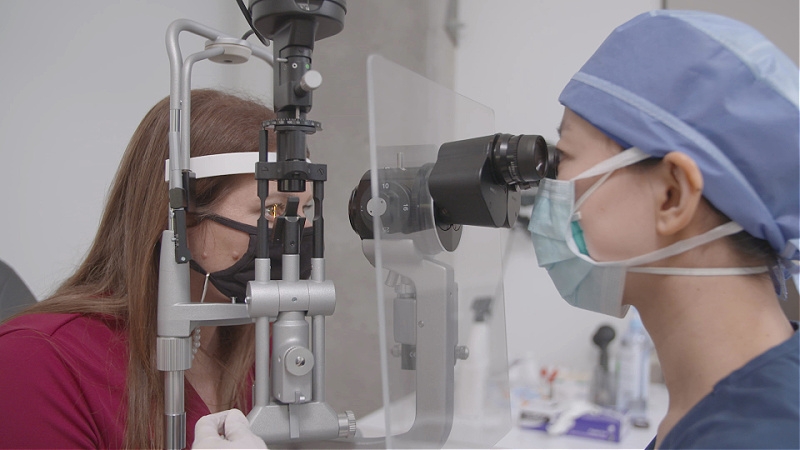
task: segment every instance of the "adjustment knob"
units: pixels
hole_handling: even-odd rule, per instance
[[[314,70],[309,70],[301,78],[299,87],[305,92],[311,92],[315,90],[321,86],[322,80],[322,76],[318,71]]]
[[[356,421],[355,416],[353,412],[348,410],[343,413],[338,414],[339,428],[339,438],[349,438],[353,437],[356,433]]]
[[[303,376],[310,372],[314,365],[314,355],[307,348],[297,346],[299,347],[293,347],[286,352],[284,358],[283,362],[287,371],[293,375],[298,376]]]
[[[206,41],[205,50],[219,48],[223,49],[223,53],[219,55],[208,58],[214,62],[226,64],[240,64],[248,61],[252,54],[252,50],[247,42],[243,40],[231,38],[218,38],[213,41]]]

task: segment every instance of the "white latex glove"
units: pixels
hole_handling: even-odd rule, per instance
[[[197,421],[195,428],[195,438],[192,449],[267,449],[263,440],[251,432],[248,420],[242,412],[236,408],[204,416]]]

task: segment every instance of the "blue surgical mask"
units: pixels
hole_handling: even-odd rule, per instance
[[[567,302],[576,307],[617,317],[624,317],[629,307],[622,304],[626,273],[633,272],[667,275],[717,276],[724,275],[741,275],[767,272],[767,267],[727,268],[697,268],[639,267],[683,252],[728,235],[741,231],[742,227],[734,222],[729,222],[704,233],[647,254],[621,261],[597,262],[589,256],[580,224],[580,207],[592,193],[598,189],[614,171],[646,159],[650,156],[635,147],[626,150],[600,163],[569,181],[545,179],[540,182],[536,196],[529,226],[539,266],[546,268],[559,293]],[[576,180],[601,176],[603,177],[595,183],[576,201],[574,197]]]

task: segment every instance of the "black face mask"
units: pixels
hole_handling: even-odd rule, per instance
[[[239,303],[243,303],[246,295],[246,287],[248,282],[255,279],[255,266],[257,239],[257,228],[252,226],[223,217],[211,215],[206,217],[229,228],[248,233],[250,236],[247,250],[237,262],[227,268],[208,275],[209,281],[224,295]],[[313,228],[304,228],[301,236],[299,252],[300,258],[299,274],[301,279],[309,279],[311,272],[312,238]],[[271,269],[270,280],[280,280],[282,276],[282,265],[283,245],[281,237],[276,237],[271,240],[269,248],[270,265]],[[206,276],[207,272],[196,261],[190,260],[190,268]]]

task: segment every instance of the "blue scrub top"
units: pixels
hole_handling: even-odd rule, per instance
[[[701,448],[705,449],[736,448],[764,449],[769,448],[800,449],[800,335],[797,331],[799,324],[792,322],[796,332],[790,339],[755,358],[717,383],[711,393],[705,397],[682,418],[667,435],[661,444],[660,448]],[[646,448],[654,448],[655,438]]]

